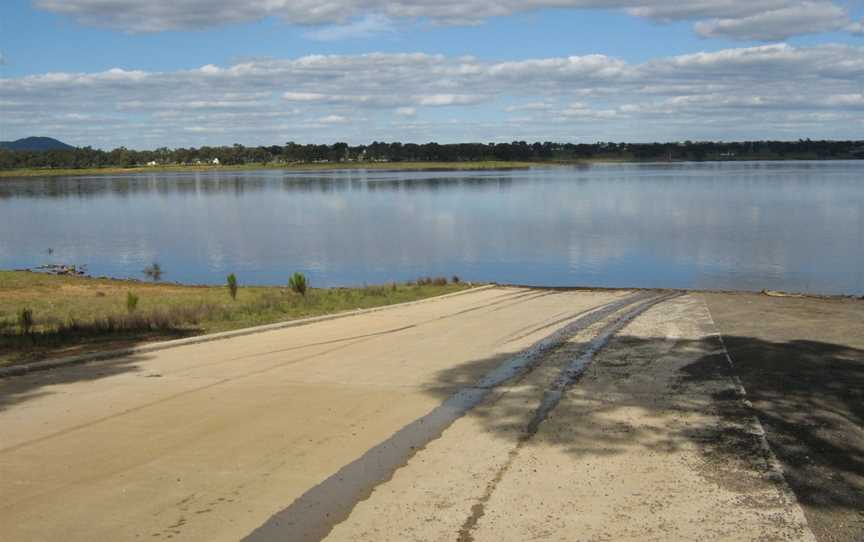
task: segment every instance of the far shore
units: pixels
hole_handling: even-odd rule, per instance
[[[546,167],[558,165],[571,165],[576,163],[501,161],[466,161],[464,162],[338,162],[316,163],[257,163],[237,165],[179,165],[93,168],[31,168],[8,170],[0,170],[0,177],[34,177],[83,175],[105,175],[139,173],[240,171],[269,169],[301,172],[308,171],[355,170],[410,170],[421,171],[438,170],[442,171],[527,169],[533,167]]]
[[[293,172],[307,172],[345,170],[412,171],[448,171],[515,170],[536,168],[584,166],[596,164],[635,163],[656,163],[653,159],[649,161],[615,157],[594,157],[587,159],[560,161],[500,161],[494,160],[480,161],[438,162],[337,162],[313,163],[254,163],[235,165],[179,165],[81,168],[28,168],[0,170],[0,178],[76,176],[131,174],[177,172],[203,172],[269,170],[283,170]],[[768,157],[751,157],[716,160],[705,160],[705,162],[768,161],[790,161],[815,160],[811,157],[788,157],[784,158]],[[668,163],[687,163],[688,161],[674,160]],[[835,159],[822,159],[826,161]]]

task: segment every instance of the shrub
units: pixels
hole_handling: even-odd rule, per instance
[[[27,308],[24,308],[19,311],[18,316],[18,323],[21,330],[22,334],[28,335],[31,334],[34,326],[34,320],[32,310]]]
[[[126,305],[128,313],[131,314],[135,312],[137,308],[139,300],[139,297],[135,294],[132,291],[127,292]]]
[[[447,285],[447,281],[446,277],[436,277],[431,281],[432,285],[437,286],[445,286]]]
[[[454,284],[458,284],[462,281],[461,280],[457,275],[453,275],[451,279],[451,282]]]
[[[301,295],[305,296],[307,288],[307,281],[305,276],[301,273],[295,272],[289,279],[288,285],[291,290]]]
[[[237,279],[234,273],[232,273],[227,276],[227,286],[232,300],[236,300],[238,285]]]
[[[372,285],[374,286],[364,286],[363,290],[365,295],[370,296],[379,296],[383,297],[387,295],[386,287],[382,286]]]
[[[149,277],[154,281],[158,281],[161,277],[163,273],[161,267],[158,263],[154,262],[148,267],[143,270],[143,273]]]

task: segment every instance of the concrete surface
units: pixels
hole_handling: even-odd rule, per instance
[[[519,351],[567,322],[560,320],[623,296],[627,293],[561,293],[499,288],[438,301],[211,343],[191,345],[149,354],[5,379],[0,384],[0,518],[5,540],[130,540],[134,539],[239,540],[304,492],[406,424],[436,407],[442,393],[452,392],[486,371],[482,365],[448,379],[439,378],[442,372],[492,356],[500,358]]]
[[[774,297],[752,294],[706,294],[705,298],[725,342],[754,409],[764,426],[770,443],[780,460],[787,479],[803,507],[811,527],[821,542],[859,542],[864,540],[864,300]]]
[[[781,479],[776,478],[762,449],[753,419],[736,408],[739,398],[703,300],[686,295],[654,307],[622,330],[535,430],[530,425],[546,390],[565,365],[580,353],[597,329],[590,328],[549,357],[544,365],[453,425],[441,438],[419,454],[333,530],[328,540],[434,540],[438,541],[607,540],[621,541],[714,540],[814,540],[801,511]]]
[[[808,520],[764,446],[761,427],[744,400],[717,333],[734,320],[716,299],[697,294],[665,298],[653,292],[601,291],[549,291],[502,287],[390,310],[0,380],[0,519],[3,540],[316,540],[326,536],[338,540],[814,540]],[[609,344],[597,342],[606,332]]]

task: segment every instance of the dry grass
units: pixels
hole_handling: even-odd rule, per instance
[[[464,289],[466,285],[435,281],[352,288],[309,289],[304,296],[283,287],[239,287],[235,301],[224,286],[185,286],[173,284],[55,276],[26,272],[0,271],[0,365],[23,362],[129,345],[144,341],[165,339],[234,329],[361,308],[368,308],[430,297]],[[18,320],[22,309],[32,310],[34,325],[30,335],[22,335]],[[139,299],[133,312],[128,309],[127,300],[130,292]]]

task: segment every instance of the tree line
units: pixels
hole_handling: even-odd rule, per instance
[[[604,142],[590,143],[568,143],[515,141],[510,143],[460,143],[456,144],[381,142],[353,146],[343,142],[331,144],[300,144],[289,142],[283,145],[261,146],[245,146],[237,144],[231,146],[142,150],[133,150],[121,147],[108,151],[84,147],[65,150],[25,151],[0,150],[0,169],[37,168],[82,168],[212,164],[216,161],[221,165],[314,163],[319,162],[445,162],[496,161],[562,162],[595,159],[654,161],[766,159],[864,159],[864,141],[838,141],[801,139],[797,141],[781,141],[626,143]]]

